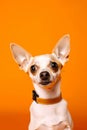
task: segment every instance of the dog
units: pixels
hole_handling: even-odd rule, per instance
[[[33,92],[32,90],[33,98],[33,102],[31,106],[30,107],[30,122],[29,129],[27,130],[71,130],[73,129],[73,125],[70,113],[69,112],[67,107],[67,103],[62,97],[61,88],[60,90],[61,78],[61,70],[64,65],[68,60],[69,59],[70,47],[70,38],[69,34],[66,34],[58,41],[51,54],[47,54],[36,56],[34,57],[20,46],[14,43],[11,43],[10,46],[12,54],[14,59],[21,69],[29,75],[33,82],[34,88]]]

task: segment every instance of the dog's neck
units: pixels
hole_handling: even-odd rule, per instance
[[[55,98],[59,96],[60,96],[61,91],[60,90],[61,79],[57,82],[56,83],[53,88],[49,90],[41,87],[34,83],[34,87],[36,92],[39,96],[41,98],[48,99]]]

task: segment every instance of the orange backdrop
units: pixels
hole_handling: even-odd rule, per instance
[[[86,130],[87,128],[87,71],[87,16],[87,4],[86,0],[80,1],[60,0],[62,1],[56,0],[46,0],[42,1],[38,0],[18,0],[20,1],[14,0],[10,0],[6,1],[0,1],[0,130],[27,130],[28,125],[29,121],[29,113],[28,109],[32,101],[31,97],[31,92],[33,88],[32,82],[28,76],[22,71],[20,71],[18,67],[14,61],[13,61],[9,46],[10,42],[14,42],[21,45],[33,55],[37,55],[45,53],[51,53],[51,51],[58,39],[64,34],[69,33],[71,37],[71,47],[70,60],[65,66],[62,71],[62,83],[61,88],[62,86],[63,97],[67,100],[69,104],[69,108],[74,122],[74,130]]]

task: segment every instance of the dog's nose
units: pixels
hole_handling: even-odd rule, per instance
[[[41,80],[49,80],[50,79],[50,75],[49,72],[45,71],[44,71],[40,73],[40,76]]]

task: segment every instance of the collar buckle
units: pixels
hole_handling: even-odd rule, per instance
[[[37,102],[37,97],[39,97],[39,96],[34,89],[32,92],[32,99]]]

